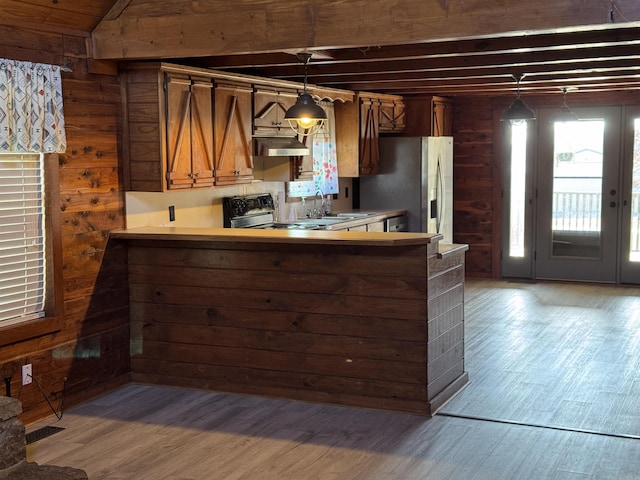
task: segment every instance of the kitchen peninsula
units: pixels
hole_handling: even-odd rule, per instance
[[[143,227],[112,232],[111,238],[128,244],[133,380],[149,383],[390,410],[431,415],[467,383],[467,374],[464,369],[464,258],[467,245],[440,245],[441,234],[334,231]]]

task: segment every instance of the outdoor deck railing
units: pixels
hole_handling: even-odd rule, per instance
[[[552,226],[553,230],[568,231],[601,231],[601,218],[600,211],[602,203],[601,193],[555,192],[553,198],[553,221]],[[634,193],[631,198],[630,209],[630,251],[640,253],[640,193]]]

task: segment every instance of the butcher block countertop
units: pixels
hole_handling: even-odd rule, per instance
[[[111,231],[110,237],[116,239],[143,240],[176,240],[214,242],[238,241],[252,243],[322,244],[327,245],[344,243],[366,246],[397,246],[422,245],[436,242],[441,239],[443,235],[430,233],[380,232],[336,231],[322,230],[295,230],[279,229],[275,230],[259,229],[201,228],[178,227],[149,226],[130,229]]]

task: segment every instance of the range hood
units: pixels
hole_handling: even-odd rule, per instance
[[[254,137],[255,148],[254,151],[256,156],[265,156],[269,157],[280,156],[304,156],[310,154],[310,149],[294,137]]]

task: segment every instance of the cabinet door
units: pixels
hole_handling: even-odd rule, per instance
[[[191,81],[188,76],[172,75],[165,76],[166,137],[166,143],[167,185],[169,189],[188,188],[192,187],[191,150],[191,104],[192,98]]]
[[[213,153],[212,82],[207,79],[192,79],[191,124],[191,158],[192,176],[195,186],[213,186],[214,182]]]
[[[291,161],[290,163],[292,167],[290,178],[300,181],[313,181],[314,168],[313,167],[313,147],[311,137],[306,136],[298,139],[301,143],[309,148],[310,152],[308,155],[290,157]]]
[[[439,97],[434,97],[432,100],[432,136],[452,136],[452,103],[447,99]]]
[[[379,222],[375,222],[367,224],[367,231],[370,232],[384,232],[384,221],[377,221]]]
[[[404,118],[405,114],[403,102],[390,100],[383,100],[380,102],[379,113],[379,132],[400,132],[404,130]]]
[[[294,90],[275,90],[262,87],[256,87],[253,97],[253,109],[254,113],[253,122],[254,133],[256,136],[265,135],[271,135],[294,136],[294,132],[284,118],[286,111],[295,104],[297,97],[297,92]]]
[[[334,102],[335,120],[336,149],[338,164],[338,173],[340,177],[359,177],[359,127],[360,109],[359,104],[357,102]]]
[[[253,177],[252,172],[253,168],[251,144],[251,124],[252,90],[249,85],[215,84],[215,126],[214,130],[215,138],[215,185],[221,185],[243,183],[249,183]]]
[[[379,168],[379,150],[378,146],[379,132],[379,102],[373,99],[361,98],[360,103],[360,160],[359,173],[362,175],[374,174],[378,172]]]

